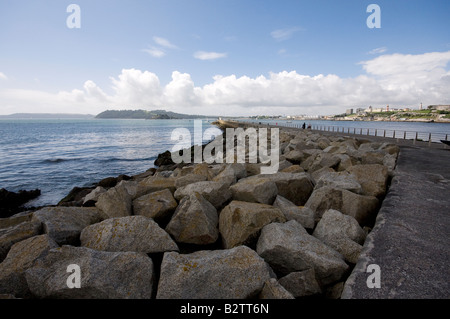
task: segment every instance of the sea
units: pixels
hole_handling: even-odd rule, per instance
[[[12,191],[41,189],[41,196],[26,205],[35,206],[55,205],[70,192],[73,187],[88,187],[104,178],[123,174],[131,176],[144,172],[153,166],[158,154],[171,149],[180,142],[171,138],[175,129],[187,129],[194,138],[194,131],[205,130],[213,127],[212,122],[216,119],[190,120],[161,120],[89,119],[0,119],[0,187]],[[363,122],[298,121],[286,122],[271,120],[272,125],[300,125],[304,122],[316,126],[365,127],[373,127],[377,129],[389,129],[406,130],[412,132],[423,132],[426,136],[430,131],[439,136],[450,135],[450,124],[444,123]]]
[[[188,129],[193,139],[195,130],[203,132],[207,129],[213,127],[212,120],[162,120],[88,119],[44,119],[1,119],[0,124],[0,187],[12,191],[40,189],[42,195],[25,206],[36,206],[55,205],[75,187],[88,187],[104,178],[123,174],[131,176],[141,173],[153,167],[158,154],[170,150],[180,142],[172,139],[172,132],[176,129]]]

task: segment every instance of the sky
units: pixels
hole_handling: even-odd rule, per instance
[[[386,107],[417,107],[435,104],[450,104],[450,0],[304,0],[122,0],[0,0],[0,116],[15,113],[63,113],[96,114],[108,109],[163,109],[180,113],[229,116],[270,115],[326,115],[343,113],[347,108]],[[379,10],[367,10],[370,4],[378,5]],[[70,4],[75,4],[79,10],[73,10]],[[379,22],[379,27],[369,28]]]

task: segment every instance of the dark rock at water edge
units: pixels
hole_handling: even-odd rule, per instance
[[[32,191],[21,190],[18,192],[11,192],[3,188],[0,191],[0,218],[8,217],[18,213],[24,210],[23,205],[33,199],[37,198],[41,193],[40,189],[30,190]]]

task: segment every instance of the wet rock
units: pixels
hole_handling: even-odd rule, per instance
[[[20,212],[24,210],[23,205],[33,199],[37,198],[41,193],[40,189],[30,190],[32,191],[21,190],[17,193],[8,191],[3,188],[0,191],[0,218],[5,218],[11,216]]]

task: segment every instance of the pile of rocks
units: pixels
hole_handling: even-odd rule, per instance
[[[0,294],[22,298],[293,298],[312,296],[339,298],[345,281],[357,259],[387,189],[390,174],[394,168],[399,148],[391,144],[376,143],[345,137],[327,137],[307,131],[280,133],[280,164],[278,173],[267,175],[258,174],[262,163],[198,164],[167,170],[161,168],[118,183],[112,187],[98,186],[81,200],[95,207],[50,207],[0,220]],[[79,265],[81,288],[68,288],[68,265]]]

